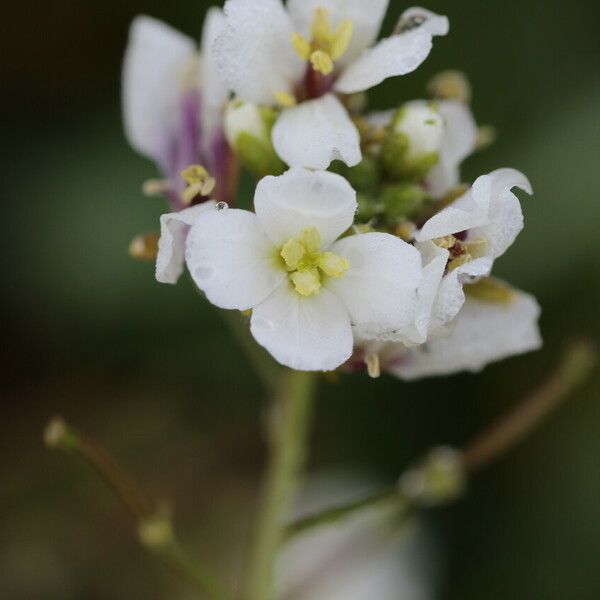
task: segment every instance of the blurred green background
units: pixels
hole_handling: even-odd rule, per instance
[[[163,202],[142,197],[139,183],[155,174],[153,166],[126,146],[119,111],[120,64],[130,20],[140,11],[163,19],[193,36],[199,32],[207,2],[131,0],[92,2],[57,0],[44,3],[8,3],[4,6],[0,56],[2,76],[2,198],[7,224],[0,239],[3,264],[2,325],[5,353],[2,363],[3,394],[0,445],[0,597],[9,599],[184,599],[190,591],[137,547],[130,522],[100,482],[76,459],[46,450],[40,437],[46,420],[57,412],[104,443],[131,469],[152,496],[167,499],[176,511],[176,523],[199,556],[222,559],[232,573],[247,536],[255,485],[264,456],[258,429],[265,404],[260,385],[215,312],[199,299],[188,279],[173,287],[155,284],[152,267],[129,260],[126,247],[136,233],[156,229]],[[598,339],[599,274],[600,62],[600,4],[594,0],[431,1],[427,7],[450,17],[451,35],[436,39],[431,57],[415,74],[384,83],[372,97],[372,107],[385,108],[422,95],[427,80],[440,69],[460,68],[470,76],[474,90],[474,111],[479,123],[497,126],[498,143],[465,164],[465,180],[506,165],[528,174],[537,194],[524,202],[526,229],[498,265],[496,273],[538,297],[545,311],[541,323],[546,345],[541,352],[489,367],[483,374],[405,384],[386,377],[374,382],[358,376],[320,385],[310,468],[361,468],[388,482],[432,444],[462,444],[547,376],[567,339],[582,335]],[[598,376],[517,450],[475,480],[464,502],[428,514],[442,549],[438,598],[452,600],[591,599],[600,597],[600,381]],[[405,3],[393,2],[386,32]]]

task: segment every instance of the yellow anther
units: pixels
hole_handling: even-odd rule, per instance
[[[354,28],[353,22],[349,19],[345,19],[339,24],[331,38],[330,45],[330,54],[333,60],[337,60],[344,55],[348,48],[353,34]]]
[[[349,269],[349,262],[344,258],[331,252],[326,252],[321,254],[318,263],[319,268],[329,277],[338,278],[342,277]]]
[[[317,42],[328,42],[331,35],[331,29],[328,9],[321,7],[315,10],[311,31],[313,40]]]
[[[452,235],[449,235],[433,240],[434,244],[443,249],[450,249],[456,244],[458,240]]]
[[[314,295],[318,293],[321,287],[321,279],[318,270],[315,268],[305,271],[295,271],[290,277],[296,291],[301,295],[306,297]]]
[[[484,256],[488,248],[488,241],[484,238],[476,238],[462,243],[462,245],[466,250],[469,255],[474,258],[478,258]]]
[[[294,271],[300,266],[301,259],[305,256],[306,252],[305,246],[299,241],[291,238],[283,247],[280,254],[289,270]]]
[[[299,57],[303,60],[307,61],[310,57],[312,50],[310,42],[298,33],[294,32],[291,36],[291,42]]]
[[[310,59],[312,65],[314,70],[325,75],[330,74],[334,69],[334,65],[333,60],[330,55],[326,52],[322,50],[316,50],[311,54]]]
[[[276,100],[282,107],[286,108],[290,108],[296,105],[297,101],[294,95],[284,91],[278,91],[273,94]]]
[[[369,377],[374,378],[379,378],[381,375],[381,369],[380,358],[377,353],[371,353],[366,355],[365,360]]]
[[[314,253],[319,251],[321,247],[321,237],[319,231],[316,227],[310,227],[303,230],[301,237],[301,243],[306,249],[309,253]]]
[[[181,172],[181,176],[188,185],[182,194],[182,198],[185,204],[190,204],[198,196],[209,196],[213,191],[216,185],[216,179],[211,177],[206,168],[200,165],[190,165]]]
[[[470,262],[473,258],[467,251],[459,256],[453,259],[449,262],[447,267],[448,271],[452,271],[461,266]]]

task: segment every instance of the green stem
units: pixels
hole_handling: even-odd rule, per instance
[[[156,511],[138,487],[133,479],[110,455],[102,446],[90,438],[67,426],[63,419],[56,417],[50,421],[43,436],[48,447],[60,449],[78,455],[97,472],[130,514],[137,528],[139,541],[143,547],[157,556],[183,575],[201,591],[213,600],[231,600],[232,596],[204,567],[190,558],[181,547],[175,536],[170,516],[164,511]]]
[[[590,376],[597,364],[598,355],[594,347],[587,341],[573,343],[565,352],[554,373],[536,390],[527,397],[506,415],[465,447],[462,452],[462,466],[465,474],[474,475],[500,458],[510,451],[540,424],[543,420],[575,391]],[[288,539],[315,528],[336,523],[365,509],[396,504],[401,515],[407,515],[419,505],[419,498],[408,497],[398,485],[370,496],[347,504],[340,505],[291,523],[286,529],[285,536]]]
[[[271,445],[270,460],[264,482],[262,503],[258,517],[253,550],[249,566],[246,595],[248,600],[270,600],[273,596],[273,579],[277,555],[284,536],[284,526],[307,454],[307,443],[316,377],[313,373],[290,371],[283,378],[280,390],[275,399],[273,419],[270,424],[270,441]]]
[[[279,387],[281,378],[283,371],[267,353],[264,349],[260,347],[252,337],[247,323],[248,319],[238,312],[229,310],[219,310],[220,314],[252,365],[267,391],[272,394],[276,394]]]

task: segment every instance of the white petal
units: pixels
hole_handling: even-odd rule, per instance
[[[309,40],[314,13],[317,8],[327,8],[331,24],[334,29],[345,19],[350,19],[353,23],[353,32],[349,47],[342,57],[335,63],[339,65],[344,66],[357,58],[361,52],[370,46],[376,40],[390,0],[289,0],[287,4],[296,30]]]
[[[425,241],[468,230],[471,238],[484,237],[488,242],[488,249],[486,255],[492,258],[496,258],[505,252],[523,227],[523,218],[519,200],[510,190],[514,187],[518,187],[531,194],[531,187],[526,177],[521,173],[512,169],[501,169],[480,177],[475,182],[472,189],[448,207],[430,219],[415,236],[416,241]]]
[[[328,94],[320,98],[304,102],[295,107],[285,110],[278,119],[272,131],[273,145],[280,158],[289,165],[323,170],[327,169],[333,160],[341,160],[349,166],[354,166],[360,162],[362,158],[359,133],[342,104],[334,95]]]
[[[357,206],[355,192],[347,181],[342,177],[332,173],[318,171],[314,172],[302,169],[291,169],[282,175],[275,177],[271,176],[263,178],[257,185],[254,201],[256,214],[263,230],[276,246],[280,247],[292,238],[298,238],[305,228],[316,227],[320,233],[324,250],[352,225]]]
[[[339,297],[348,309],[353,325],[373,333],[392,330],[407,326],[414,319],[417,297],[417,289],[421,281],[422,272],[420,255],[414,247],[394,236],[382,233],[367,233],[346,237],[334,243],[331,247],[331,251],[347,259],[350,267],[346,274],[339,279],[331,278],[326,280],[326,287]]]
[[[466,158],[474,152],[478,133],[477,127],[469,107],[464,103],[453,100],[443,100],[438,103],[439,111],[445,121],[445,129],[440,152],[439,162],[428,175],[426,182],[428,190],[434,198],[440,198],[452,188],[460,183],[460,175],[459,166]]]
[[[196,47],[194,41],[163,23],[149,17],[139,16],[132,23],[123,67],[122,96],[125,130],[131,145],[140,153],[159,162],[163,160],[168,150],[168,146],[177,133],[179,125],[179,102],[181,94],[182,74],[189,62],[194,56]]]
[[[486,182],[481,177],[474,183],[473,192],[476,201],[482,206],[488,205],[488,223],[471,231],[469,235],[473,237],[484,237],[488,242],[489,247],[486,255],[496,258],[502,255],[512,244],[523,227],[523,216],[519,199],[512,193],[511,189],[517,187],[529,194],[533,193],[531,185],[527,178],[521,173],[513,169],[499,169],[486,176]]]
[[[367,90],[379,84],[389,77],[404,75],[414,71],[428,56],[432,47],[432,36],[422,27],[411,31],[384,39],[371,48],[366,50],[352,63],[344,70],[335,84],[334,89],[339,92],[348,94]]]
[[[256,216],[251,212],[235,209],[215,210],[201,214],[194,222],[187,238],[186,258],[188,269],[196,284],[212,303],[222,308],[244,310],[252,308],[262,301],[275,289],[285,281],[286,273],[276,267],[276,252],[272,245],[260,230]]]
[[[186,239],[191,226],[195,220],[202,212],[215,209],[215,203],[211,201],[188,208],[181,211],[162,215],[160,219],[161,231],[156,262],[156,280],[162,283],[175,284],[183,272],[185,253]]]
[[[290,41],[293,28],[291,19],[280,0],[227,0],[224,9],[227,20],[226,30],[217,40],[214,46],[215,55],[220,72],[233,91],[243,99],[262,104],[275,104],[275,92],[293,93],[295,84],[302,76],[305,66],[304,62],[297,56]]]
[[[447,16],[442,16],[421,7],[413,7],[408,9],[401,15],[399,23],[417,17],[425,17],[425,21],[420,27],[428,31],[431,36],[444,36],[448,34],[449,30],[449,22]]]
[[[538,302],[531,296],[517,290],[515,299],[509,305],[485,302],[469,297],[457,318],[454,329],[448,337],[436,339],[417,349],[413,349],[390,370],[403,379],[415,379],[421,377],[435,375],[446,375],[462,371],[479,372],[486,364],[537,349],[542,345],[538,325],[540,310]]]
[[[420,251],[423,267],[423,276],[417,291],[417,306],[413,321],[407,326],[396,330],[377,333],[377,335],[363,329],[355,328],[355,336],[362,340],[376,339],[382,341],[400,342],[409,346],[423,343],[427,340],[437,315],[435,311],[435,304],[446,267],[449,255],[448,251],[440,248],[431,242],[425,242],[414,246]]]
[[[222,117],[224,108],[229,96],[229,88],[219,73],[212,49],[217,37],[225,31],[226,22],[222,10],[212,7],[207,12],[204,23],[201,44],[200,80],[202,91],[202,103],[201,108],[202,130],[203,139],[208,142],[212,141],[215,134],[222,126]]]
[[[270,296],[253,310],[251,322],[251,331],[257,342],[266,348],[278,362],[293,369],[312,371],[326,371],[335,369],[351,357],[353,342],[350,321],[347,311],[339,299],[326,289],[322,289],[316,296],[304,297],[295,292],[290,285],[282,285]]]

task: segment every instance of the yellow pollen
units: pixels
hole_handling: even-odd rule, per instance
[[[334,64],[332,59],[330,55],[326,52],[322,50],[316,50],[311,54],[310,59],[312,65],[314,70],[325,75],[330,74],[334,69]]]
[[[188,186],[182,193],[182,197],[185,204],[189,204],[199,195],[204,196],[208,196],[213,192],[216,185],[216,179],[209,174],[206,168],[201,165],[190,165],[181,172],[181,176]]]
[[[304,36],[296,32],[291,35],[291,43],[299,57],[303,60],[311,62],[314,70],[326,76],[334,71],[334,62],[342,57],[347,51],[351,41],[354,30],[353,22],[349,19],[342,20],[333,32],[332,29],[328,9],[321,7],[315,10],[311,30],[311,41],[307,40]]]
[[[341,278],[348,270],[350,265],[346,259],[331,252],[321,252],[321,237],[317,228],[311,227],[303,230],[299,238],[292,238],[285,243],[280,251],[280,255],[289,274],[289,279],[298,294],[308,297],[316,294],[321,290],[323,277]]]
[[[131,242],[129,246],[129,255],[136,260],[145,261],[155,261],[158,253],[158,246],[160,237],[158,233],[150,233],[148,234],[141,234],[135,237]]]
[[[294,95],[284,91],[278,91],[274,93],[274,95],[276,100],[282,107],[286,108],[290,108],[296,105],[297,101]]]

